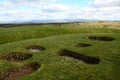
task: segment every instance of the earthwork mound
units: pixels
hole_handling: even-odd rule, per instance
[[[58,52],[59,57],[60,56],[64,56],[72,58],[83,61],[84,62],[88,64],[99,64],[100,60],[99,58],[91,56],[87,56],[80,54],[76,52],[71,51],[66,49],[64,49]]]
[[[40,52],[45,50],[45,48],[41,46],[35,45],[30,45],[32,46],[28,46],[26,49],[31,51],[32,52]]]
[[[13,53],[9,53],[8,55],[2,57],[2,59],[5,59],[9,61],[17,62],[24,61],[32,57],[32,54],[25,53],[17,52],[11,52]]]
[[[31,63],[22,67],[16,68],[13,69],[8,71],[2,72],[2,74],[0,74],[0,80],[15,80],[13,79],[18,78],[25,75],[30,74],[36,71],[37,71],[40,66],[39,64],[35,62],[36,63]]]
[[[76,47],[86,47],[91,46],[91,44],[81,43],[79,43],[74,46]]]
[[[105,41],[111,41],[116,40],[114,38],[103,36],[102,37],[98,36],[86,36],[85,39],[92,40]]]

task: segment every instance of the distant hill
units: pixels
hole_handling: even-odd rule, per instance
[[[53,20],[43,20],[35,19],[37,20],[31,20],[26,22],[29,23],[53,23],[66,22],[89,22],[98,21],[96,20],[83,19],[65,19]]]
[[[92,19],[94,20],[90,19],[53,19],[49,20],[51,19],[47,20],[34,19],[32,20],[22,20],[24,21],[20,20],[14,21],[9,21],[5,22],[4,20],[4,22],[0,22],[0,24],[17,24],[15,23],[20,24],[24,24],[37,23],[61,23],[74,22],[91,22],[100,21],[104,21],[102,20],[96,20]],[[112,20],[105,20],[108,22],[115,22]]]

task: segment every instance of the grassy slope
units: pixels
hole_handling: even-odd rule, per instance
[[[24,52],[33,54],[33,57],[23,62],[19,63],[11,63],[7,61],[1,61],[0,59],[1,64],[0,67],[0,71],[2,71],[6,69],[13,68],[13,66],[20,66],[26,64],[30,62],[37,62],[42,65],[40,69],[32,74],[16,79],[17,80],[59,80],[101,80],[119,80],[120,78],[120,70],[119,72],[120,66],[120,53],[119,55],[120,49],[119,51],[120,45],[120,34],[118,33],[112,34],[114,33],[99,33],[95,34],[91,33],[92,34],[76,34],[56,36],[39,39],[35,39],[22,41],[6,44],[0,46],[0,55],[6,54],[10,52]],[[99,56],[101,60],[100,64],[96,65],[91,65],[86,64],[81,61],[77,61],[73,59],[57,57],[56,52],[62,49],[66,49],[73,50],[73,51],[81,53],[85,55],[94,56]],[[83,39],[83,37],[87,36],[88,35],[92,35],[103,36],[101,35],[113,37],[117,40],[111,42],[97,41],[92,41]],[[26,46],[30,46],[28,45],[40,45],[45,47],[46,49],[45,51],[37,53],[33,53],[25,49]],[[91,47],[83,48],[75,48],[74,45],[81,42],[93,44],[92,45]]]
[[[72,26],[71,24],[67,24],[65,25],[61,25],[63,26],[59,27],[55,25],[50,25],[34,26],[28,26],[16,28],[6,28],[8,29],[4,28],[0,28],[0,42],[1,44],[4,43],[12,42],[17,41],[29,39],[40,38],[54,35],[67,34],[83,33],[112,33],[110,32],[115,33],[120,33],[120,30],[114,29],[98,28],[81,28],[81,26],[72,27]],[[84,27],[86,27],[85,25]]]
[[[71,24],[63,25],[59,27],[55,25],[44,25],[40,27],[41,26],[30,26],[15,28],[1,28],[0,31],[0,44],[1,42],[0,49],[0,55],[4,55],[10,52],[24,52],[33,54],[33,57],[23,62],[19,63],[15,63],[9,62],[5,60],[0,60],[0,72],[1,72],[7,69],[10,69],[16,66],[21,66],[30,62],[37,62],[42,65],[40,69],[38,71],[26,76],[16,79],[17,80],[66,80],[93,80],[120,80],[120,76],[119,78],[120,73],[119,68],[120,70],[120,53],[119,55],[120,49],[119,51],[120,45],[120,30],[114,29],[98,28],[94,28],[94,27],[94,26],[99,25],[96,23],[88,24],[93,27],[93,28],[88,28],[84,28],[80,26],[73,27]],[[95,56],[99,56],[101,60],[100,64],[96,65],[90,65],[86,64],[81,61],[77,61],[72,59],[59,57],[56,55],[57,51],[61,50],[62,49],[67,49],[84,54],[85,55]],[[111,42],[95,41],[86,40],[82,39],[87,35],[108,36],[113,37],[117,40]],[[33,53],[25,49],[25,47],[31,45],[36,45],[34,44],[43,46],[47,49],[45,51],[38,53]],[[93,45],[93,46],[85,48],[75,48],[74,45],[80,42],[89,43]],[[84,23],[87,25],[81,25],[85,27],[89,25]],[[1,44],[3,43],[7,43],[7,44]],[[64,35],[64,34],[68,34],[69,35]],[[15,42],[15,41],[19,41],[20,42]],[[8,43],[9,42],[13,42],[12,43]],[[34,39],[37,38],[39,39]]]
[[[83,26],[85,25],[87,28],[109,28],[116,29],[120,29],[120,22],[89,22],[87,23],[82,23],[84,24],[80,23],[76,24],[76,26],[84,25]]]

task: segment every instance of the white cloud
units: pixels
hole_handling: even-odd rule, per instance
[[[56,0],[23,0],[25,1],[19,0],[8,0],[14,4],[19,5],[23,5],[36,8],[40,8],[42,5],[50,2],[54,2]]]
[[[10,21],[19,20],[28,20],[34,17],[35,17],[34,13],[33,13],[29,11],[25,11],[23,10],[21,11],[12,10],[8,12],[4,12],[0,13],[0,20],[6,20],[7,21],[12,20]]]
[[[12,3],[7,1],[3,2],[0,2],[0,10],[8,9],[9,7],[9,9],[14,7],[16,6]]]
[[[94,0],[94,2],[92,2],[92,5],[96,7],[115,7],[119,6],[120,8],[120,0]]]
[[[95,17],[97,19],[106,19],[104,20],[109,19],[107,20],[111,19],[116,20],[120,20],[120,16],[119,18],[120,14],[120,0],[94,0],[94,1],[89,3],[94,6],[93,7],[92,9],[88,8],[88,9],[82,9],[85,11],[86,10],[86,14],[87,12],[91,13],[91,15]]]
[[[19,0],[6,0],[8,1],[0,2],[0,21],[6,20],[10,21],[21,20],[26,20],[39,19],[43,20],[41,19],[78,19],[82,18],[87,19],[92,19],[109,20],[120,20],[120,5],[118,5],[120,0],[104,0],[106,1],[100,0],[93,0],[95,1],[91,2],[91,5],[95,5],[91,7],[86,7],[80,8],[68,5],[62,4],[58,4],[53,2],[56,0],[27,0],[23,1]],[[27,9],[25,8],[26,6],[27,8]],[[19,8],[22,7],[21,9]]]
[[[21,0],[5,0],[7,1],[0,2],[0,10],[1,10],[5,9],[3,10],[9,9],[13,9],[20,6],[26,6],[30,7],[39,8],[44,4],[51,2],[54,2],[56,0],[23,0],[25,1]]]
[[[42,10],[46,12],[65,12],[71,10],[72,7],[62,4],[49,4],[51,5],[44,6]]]
[[[91,19],[95,19],[98,20],[96,19],[101,20],[120,20],[120,16],[119,18],[120,14],[120,7],[108,7],[102,8],[104,7],[98,8],[93,8],[95,7],[91,8],[83,8],[77,11],[72,12],[68,14],[70,17],[71,18],[78,18]]]
[[[25,1],[21,0],[8,0],[9,2],[22,4],[29,3],[43,3],[52,2],[56,0],[23,0]]]

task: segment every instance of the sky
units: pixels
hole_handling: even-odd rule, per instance
[[[0,0],[0,22],[20,21],[37,20],[51,20],[56,19],[54,20],[61,19],[81,19],[104,20],[116,20],[120,21],[120,0]]]

